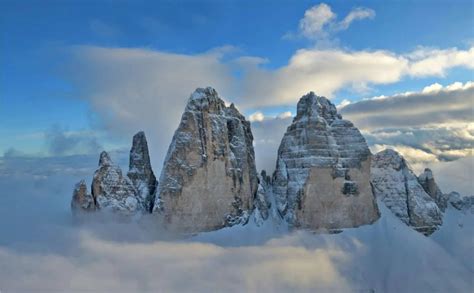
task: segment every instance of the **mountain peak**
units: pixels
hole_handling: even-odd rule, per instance
[[[99,162],[99,166],[109,166],[113,164],[111,159],[109,155],[106,151],[102,151],[100,155]]]
[[[186,107],[186,111],[202,111],[217,112],[221,111],[225,108],[225,104],[223,100],[219,96],[217,92],[214,88],[210,87],[204,88],[198,88],[191,94]]]
[[[335,105],[331,103],[328,99],[322,96],[318,96],[312,91],[302,97],[301,97],[297,105],[297,114],[296,119],[300,119],[304,117],[313,118],[317,118],[319,117],[323,118],[330,123],[337,119],[342,119],[341,115],[337,113],[337,110]]]

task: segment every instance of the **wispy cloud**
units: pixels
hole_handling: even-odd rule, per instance
[[[296,33],[292,32],[285,34],[283,38],[285,39],[304,38],[320,43],[330,43],[333,35],[339,31],[348,29],[354,21],[366,19],[371,19],[375,17],[375,11],[371,9],[363,7],[354,8],[340,21],[337,20],[337,15],[334,13],[329,5],[325,3],[321,3],[311,7],[305,11],[303,18],[299,21],[298,30]]]

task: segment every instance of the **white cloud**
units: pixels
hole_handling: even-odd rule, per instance
[[[292,117],[292,113],[289,111],[285,111],[287,112],[283,112],[278,115],[277,114],[277,118],[282,119],[284,119]]]
[[[388,51],[360,51],[352,52],[339,49],[335,50],[301,49],[292,56],[287,65],[271,71],[257,67],[246,71],[243,82],[243,104],[249,107],[263,105],[267,106],[274,105],[294,105],[300,97],[310,91],[314,91],[318,94],[330,97],[342,87],[354,84],[364,84],[368,83],[379,84],[392,83],[401,79],[403,73],[407,66],[407,60]]]
[[[435,93],[441,90],[443,87],[442,85],[438,83],[434,83],[434,84],[427,86],[423,88],[422,93]]]
[[[352,103],[351,102],[351,101],[347,99],[345,99],[341,101],[340,104],[339,104],[336,106],[338,110],[339,110]]]
[[[346,29],[350,26],[353,21],[367,19],[365,18],[371,19],[375,17],[375,11],[371,9],[360,7],[362,8],[357,8],[352,10],[339,24],[338,26],[342,29]]]
[[[264,114],[260,111],[258,111],[254,113],[249,116],[249,121],[253,122],[258,121],[263,121],[265,118]]]
[[[408,60],[410,60],[410,65],[408,70],[408,74],[415,77],[436,76],[445,76],[448,69],[459,66],[465,67],[469,69],[474,69],[474,47],[472,47],[468,50],[460,50],[456,48],[452,48],[441,50],[442,49],[421,48],[407,55]]]
[[[153,165],[157,171],[161,169],[162,160],[170,142],[188,98],[195,88],[209,85],[215,87],[224,98],[233,86],[233,79],[230,67],[220,60],[224,54],[230,48],[216,49],[202,54],[190,55],[168,53],[146,49],[134,49],[108,48],[88,46],[80,46],[72,48],[71,64],[68,64],[68,75],[80,91],[80,97],[89,101],[93,111],[99,114],[106,128],[122,137],[130,137],[139,130],[144,130],[148,137]]]
[[[375,12],[374,10],[362,7],[351,10],[347,16],[342,21],[337,21],[337,15],[332,10],[330,6],[324,3],[320,3],[320,4],[313,6],[305,11],[303,18],[299,21],[298,32],[296,36],[292,33],[287,34],[283,37],[290,39],[299,36],[321,43],[323,41],[329,41],[330,36],[339,31],[348,29],[351,24],[356,20],[371,19],[375,17]]]
[[[322,4],[316,5],[305,11],[304,16],[299,23],[299,30],[301,34],[305,37],[310,39],[315,38],[321,37],[326,35],[326,31],[324,30],[324,26],[325,26],[336,18],[336,14],[332,13],[331,7],[324,3],[320,3]]]
[[[163,159],[190,93],[197,87],[212,86],[228,101],[234,102],[241,110],[253,109],[254,114],[251,119],[256,122],[266,118],[259,114],[259,108],[267,106],[295,105],[299,98],[310,91],[330,98],[343,87],[366,89],[373,85],[394,83],[409,75],[412,62],[421,62],[423,58],[433,58],[436,53],[443,54],[447,51],[466,52],[455,49],[435,50],[429,54],[425,51],[409,58],[404,55],[382,50],[374,51],[351,51],[340,49],[325,50],[317,49],[300,49],[291,57],[287,65],[274,69],[268,69],[262,66],[268,60],[250,56],[242,56],[234,58],[225,58],[230,51],[235,52],[233,47],[218,48],[201,54],[191,55],[169,53],[147,49],[128,49],[82,46],[73,48],[72,60],[67,75],[80,91],[80,97],[89,101],[94,112],[98,113],[106,128],[121,137],[130,137],[139,130],[144,130],[148,136],[152,161],[155,171],[159,174]],[[451,119],[463,119],[470,114],[465,106],[466,96],[456,95],[449,103],[440,97],[426,98],[423,106],[405,108],[403,115],[387,115],[390,119],[381,118],[381,113],[394,112],[396,108],[383,108],[378,115],[372,115],[365,119],[353,118],[363,128],[372,123],[369,119],[378,119],[387,125],[391,123],[413,122],[422,123],[422,119],[429,117],[428,109],[436,114],[431,116],[433,123],[448,122],[447,117]],[[452,67],[447,63],[439,63],[443,68],[432,68],[433,75]],[[445,93],[449,89],[460,87],[464,89],[471,88],[469,84],[453,85],[438,92]],[[361,103],[354,103],[341,108],[345,111],[359,107]],[[406,93],[401,96],[411,100],[414,93]],[[234,76],[235,69],[240,69],[242,74],[239,78]],[[256,149],[262,140],[256,135]],[[396,103],[397,109],[403,107],[404,103]],[[469,66],[463,63],[456,62],[460,66]],[[406,119],[406,115],[411,115],[412,120]],[[383,98],[388,102],[394,99]],[[420,111],[427,114],[420,116]]]

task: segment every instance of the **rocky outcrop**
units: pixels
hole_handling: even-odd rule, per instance
[[[137,190],[139,196],[145,204],[145,207],[147,211],[151,212],[153,207],[157,181],[151,166],[147,142],[144,132],[142,131],[134,135],[133,140],[132,147],[130,151],[129,168],[127,175],[130,179]]]
[[[114,164],[110,158],[107,152],[103,151],[100,155],[99,168],[95,171],[92,183],[92,195],[95,201],[97,209],[101,209],[121,212],[126,213],[135,213],[144,210],[145,206],[143,200],[138,195],[137,190],[130,179],[122,174],[120,167]]]
[[[336,108],[330,101],[311,92],[300,99],[297,106],[297,114],[284,136],[278,151],[277,165],[273,177],[273,191],[279,213],[293,226],[310,229],[337,229],[358,226],[371,223],[380,218],[375,199],[370,186],[370,152],[365,140],[357,128],[349,121],[342,119]]]
[[[377,153],[373,156],[372,161],[371,178],[375,195],[381,199],[390,210],[407,225],[411,226],[416,230],[426,235],[433,233],[442,223],[442,213],[435,201],[431,196],[427,194],[408,164],[400,154],[393,150],[389,149]]]
[[[271,201],[271,178],[266,175],[266,171],[262,170],[261,174],[258,175],[258,180],[259,182],[257,192],[254,201],[254,220],[257,226],[262,226],[263,222],[269,218],[270,214],[270,210],[272,206]]]
[[[246,222],[253,207],[253,199],[257,191],[258,182],[253,147],[253,138],[249,124],[232,103],[228,108],[213,88],[198,88],[190,97],[167,153],[158,185],[154,208],[154,213],[163,216],[166,226],[188,232],[198,232],[218,229],[227,226]]]
[[[445,196],[447,200],[448,203],[453,207],[458,210],[465,212],[469,211],[470,213],[474,213],[474,196],[462,196],[457,192],[453,191]]]
[[[88,211],[94,211],[96,207],[95,208],[95,204],[93,196],[88,192],[87,186],[85,180],[81,180],[80,182],[76,184],[73,192],[73,196],[71,202],[71,208],[73,212]]]
[[[430,168],[425,168],[424,172],[418,176],[418,180],[421,185],[427,194],[433,198],[439,208],[443,211],[447,208],[448,202],[448,196],[442,193],[442,192],[436,183],[432,172]]]
[[[153,201],[153,196],[155,192],[157,182],[151,167],[147,143],[144,132],[139,132],[133,138],[133,142],[130,154],[129,170],[126,176],[123,176],[121,168],[113,163],[108,153],[104,151],[100,154],[99,165],[98,169],[95,171],[91,188],[91,194],[88,193],[86,184],[84,180],[81,181],[76,185],[71,203],[71,207],[73,211],[80,211],[107,210],[129,215],[147,211],[151,212]]]

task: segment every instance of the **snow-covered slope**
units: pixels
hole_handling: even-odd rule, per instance
[[[474,214],[469,210],[460,211],[449,204],[443,216],[443,224],[438,231],[435,232],[430,238],[432,239],[444,248],[449,254],[462,263],[474,274]]]
[[[306,231],[288,232],[287,226],[274,220],[268,221],[261,228],[250,222],[245,226],[236,226],[198,235],[190,239],[195,242],[204,242],[224,246],[252,246],[261,245],[273,247],[298,247],[317,253],[328,253],[340,277],[346,281],[347,287],[338,287],[336,283],[326,289],[330,290],[356,292],[469,292],[473,289],[472,252],[474,246],[472,239],[472,215],[465,215],[456,210],[449,210],[445,225],[431,237],[426,237],[407,226],[388,209],[383,203],[379,202],[381,217],[375,224],[355,228],[345,229],[339,234],[316,234]],[[468,227],[459,227],[459,220]],[[318,289],[319,284],[314,284],[314,289]]]

